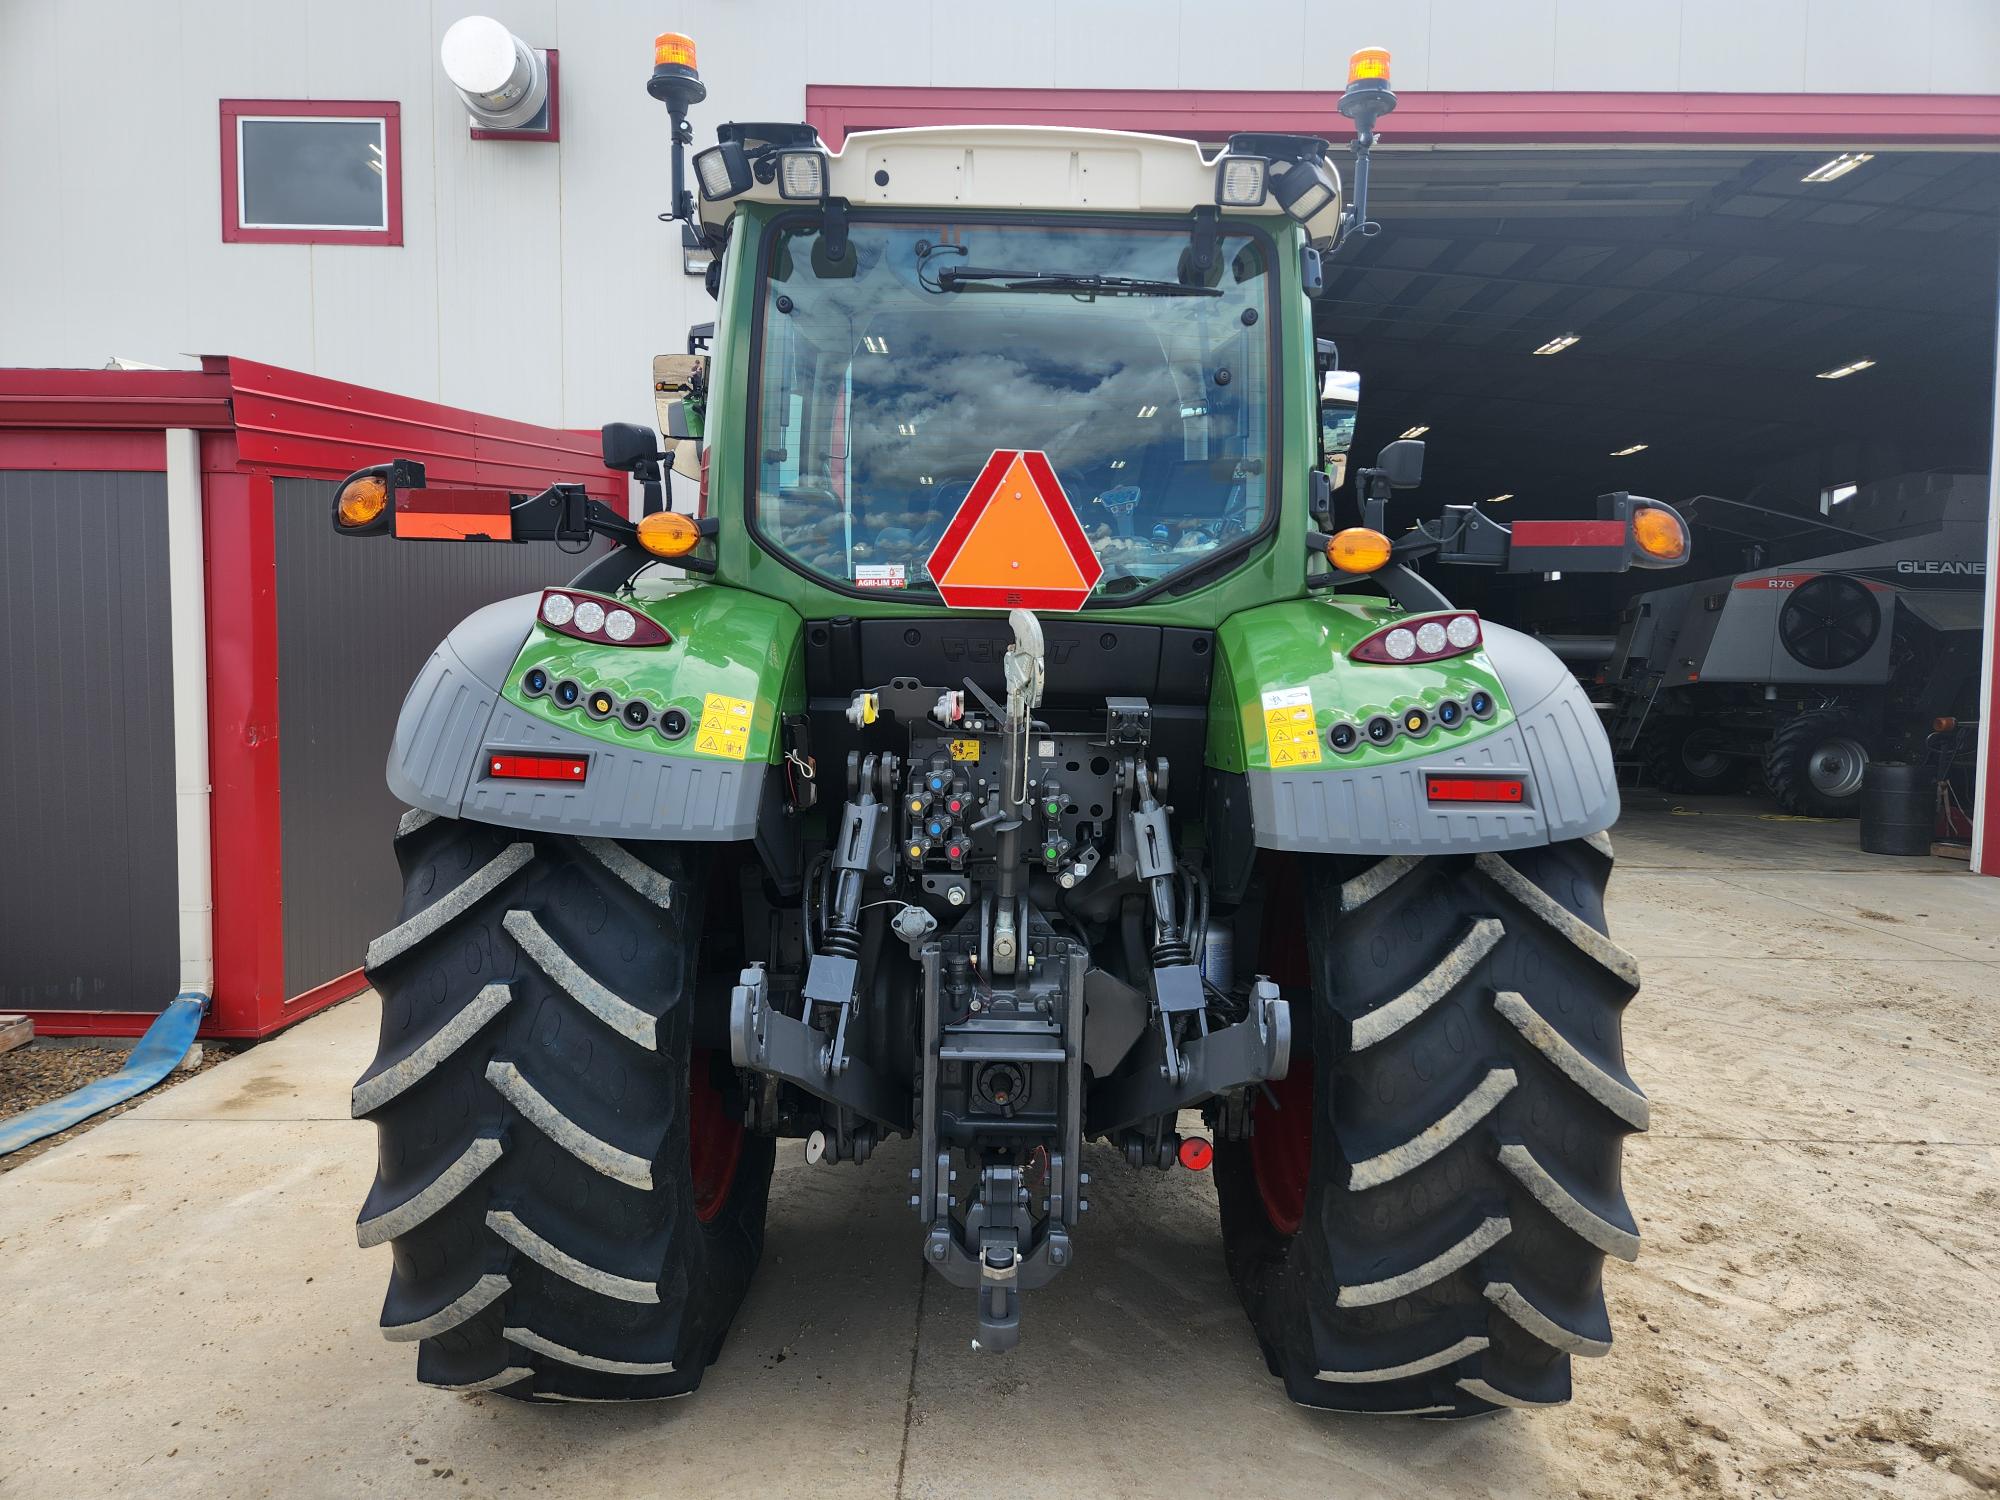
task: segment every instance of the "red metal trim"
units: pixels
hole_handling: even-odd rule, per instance
[[[603,468],[599,435],[503,419],[241,359],[219,361],[228,373],[243,462],[269,472],[335,479],[395,455],[424,462],[428,481],[535,491],[557,480],[582,483],[590,494],[624,510],[630,488],[625,476]]]
[[[1548,548],[1561,547],[1623,547],[1627,539],[1627,524],[1619,521],[1575,521],[1523,520],[1512,523],[1511,545],[1515,547]]]
[[[284,1014],[278,1021],[265,1024],[224,1023],[215,1008],[199,1027],[198,1038],[214,1040],[257,1040],[368,989],[365,971],[357,968],[284,1002]],[[30,1010],[23,1012],[33,1021],[37,1036],[64,1037],[139,1037],[163,1011]]]
[[[163,472],[165,464],[164,437],[160,431],[57,431],[9,430],[0,426],[0,470],[120,472]]]
[[[164,1011],[164,1002],[160,1011],[25,1010],[12,1013],[24,1014],[33,1022],[35,1035],[41,1037],[97,1036],[122,1038],[140,1036]],[[205,1021],[202,1035],[208,1034]]]
[[[357,967],[285,1001],[281,1024],[289,1025],[309,1015],[362,992],[370,986],[364,969]]]
[[[1399,91],[1399,107],[1384,129],[1392,143],[1659,144],[1788,143],[1802,146],[1963,145],[2000,142],[2000,98],[1993,95]],[[1315,134],[1341,140],[1351,134],[1333,91],[1192,91],[807,85],[806,118],[834,150],[854,131],[914,126],[1029,124],[1137,131],[1218,141],[1239,130]]]
[[[469,131],[470,139],[529,142],[558,142],[560,138],[560,69],[558,48],[540,49],[545,53],[548,76],[547,127],[536,131],[495,129],[471,127]]]
[[[208,549],[210,709],[216,1027],[230,1034],[262,1035],[284,1023],[276,586],[274,494],[268,474],[211,473],[205,477],[205,535]]]
[[[13,368],[0,370],[0,428],[76,429],[225,428],[230,425],[227,382],[208,371],[158,371]]]
[[[228,243],[362,245],[401,246],[403,241],[400,105],[392,101],[273,100],[224,99],[220,101],[222,239]],[[242,226],[239,218],[237,121],[244,116],[277,116],[307,118],[381,118],[384,126],[386,230],[290,229]]]

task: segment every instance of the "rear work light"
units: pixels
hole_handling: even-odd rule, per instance
[[[587,757],[552,756],[506,753],[490,753],[487,758],[487,772],[490,778],[501,779],[542,780],[580,783],[586,779],[588,764]]]
[[[602,644],[626,646],[660,646],[672,643],[672,634],[645,615],[609,599],[564,589],[550,589],[543,592],[538,612],[541,623],[565,635]]]
[[[1269,163],[1265,157],[1225,155],[1218,166],[1216,184],[1216,203],[1223,207],[1256,207],[1266,201]]]
[[[821,153],[813,151],[784,151],[777,154],[775,172],[781,198],[789,200],[817,200],[826,196],[827,172],[827,158]]]
[[[1477,615],[1465,611],[1411,617],[1365,637],[1347,652],[1352,661],[1385,664],[1404,664],[1429,662],[1461,655],[1480,648],[1483,638]]]
[[[1520,804],[1524,799],[1524,783],[1520,777],[1444,772],[1430,772],[1426,774],[1427,799],[1434,803]]]

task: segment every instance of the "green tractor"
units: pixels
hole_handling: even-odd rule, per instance
[[[1618,795],[1604,731],[1572,675],[1540,644],[1452,605],[1413,568],[1424,558],[1528,573],[1672,565],[1688,552],[1673,510],[1620,493],[1599,499],[1596,520],[1499,523],[1464,505],[1388,538],[1391,497],[1419,480],[1422,445],[1399,441],[1336,489],[1327,461],[1312,310],[1324,256],[1366,231],[1366,155],[1391,94],[1385,54],[1361,53],[1340,108],[1357,123],[1354,203],[1317,137],[1238,136],[1215,158],[1180,139],[1061,129],[922,129],[859,134],[831,153],[807,125],[725,124],[682,188],[687,108],[704,96],[686,39],[664,37],[651,87],[673,118],[674,208],[713,250],[714,330],[665,362],[665,434],[700,487],[693,514],[673,509],[667,454],[647,428],[607,426],[603,457],[643,487],[637,522],[565,484],[534,495],[431,488],[406,458],[354,474],[334,500],[342,533],[590,549],[574,581],[480,609],[441,643],[405,699],[388,763],[404,889],[400,921],[366,955],[383,1004],[379,1052],[352,1096],[380,1137],[359,1240],[394,1249],[383,1332],[416,1343],[422,1382],[536,1400],[642,1400],[688,1395],[716,1356],[759,1261],[776,1140],[798,1137],[816,1170],[906,1170],[912,1254],[966,1297],[975,1348],[1014,1347],[1030,1294],[1088,1254],[1094,1174],[1213,1170],[1224,1258],[1271,1370],[1298,1404],[1353,1412],[1458,1415],[1565,1400],[1572,1358],[1610,1347],[1600,1264],[1638,1249],[1620,1181],[1621,1143],[1648,1115],[1621,1059],[1620,1018],[1639,974],[1604,928]]]

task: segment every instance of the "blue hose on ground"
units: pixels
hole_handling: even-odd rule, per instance
[[[92,1082],[70,1094],[0,1122],[0,1156],[67,1129],[104,1110],[143,1093],[163,1080],[187,1053],[210,1003],[205,995],[184,991],[171,1002],[135,1045],[121,1071]]]

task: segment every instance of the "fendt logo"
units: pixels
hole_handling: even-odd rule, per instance
[[[1986,571],[1984,561],[1960,560],[1905,560],[1896,561],[1895,570],[1898,574],[1919,575],[1982,576]]]
[[[1001,662],[1010,644],[1009,640],[995,638],[975,639],[963,637],[941,636],[938,645],[947,660],[986,663]],[[1047,659],[1057,665],[1064,664],[1079,643],[1074,639],[1066,640],[1048,636],[1045,640],[1045,654]]]

